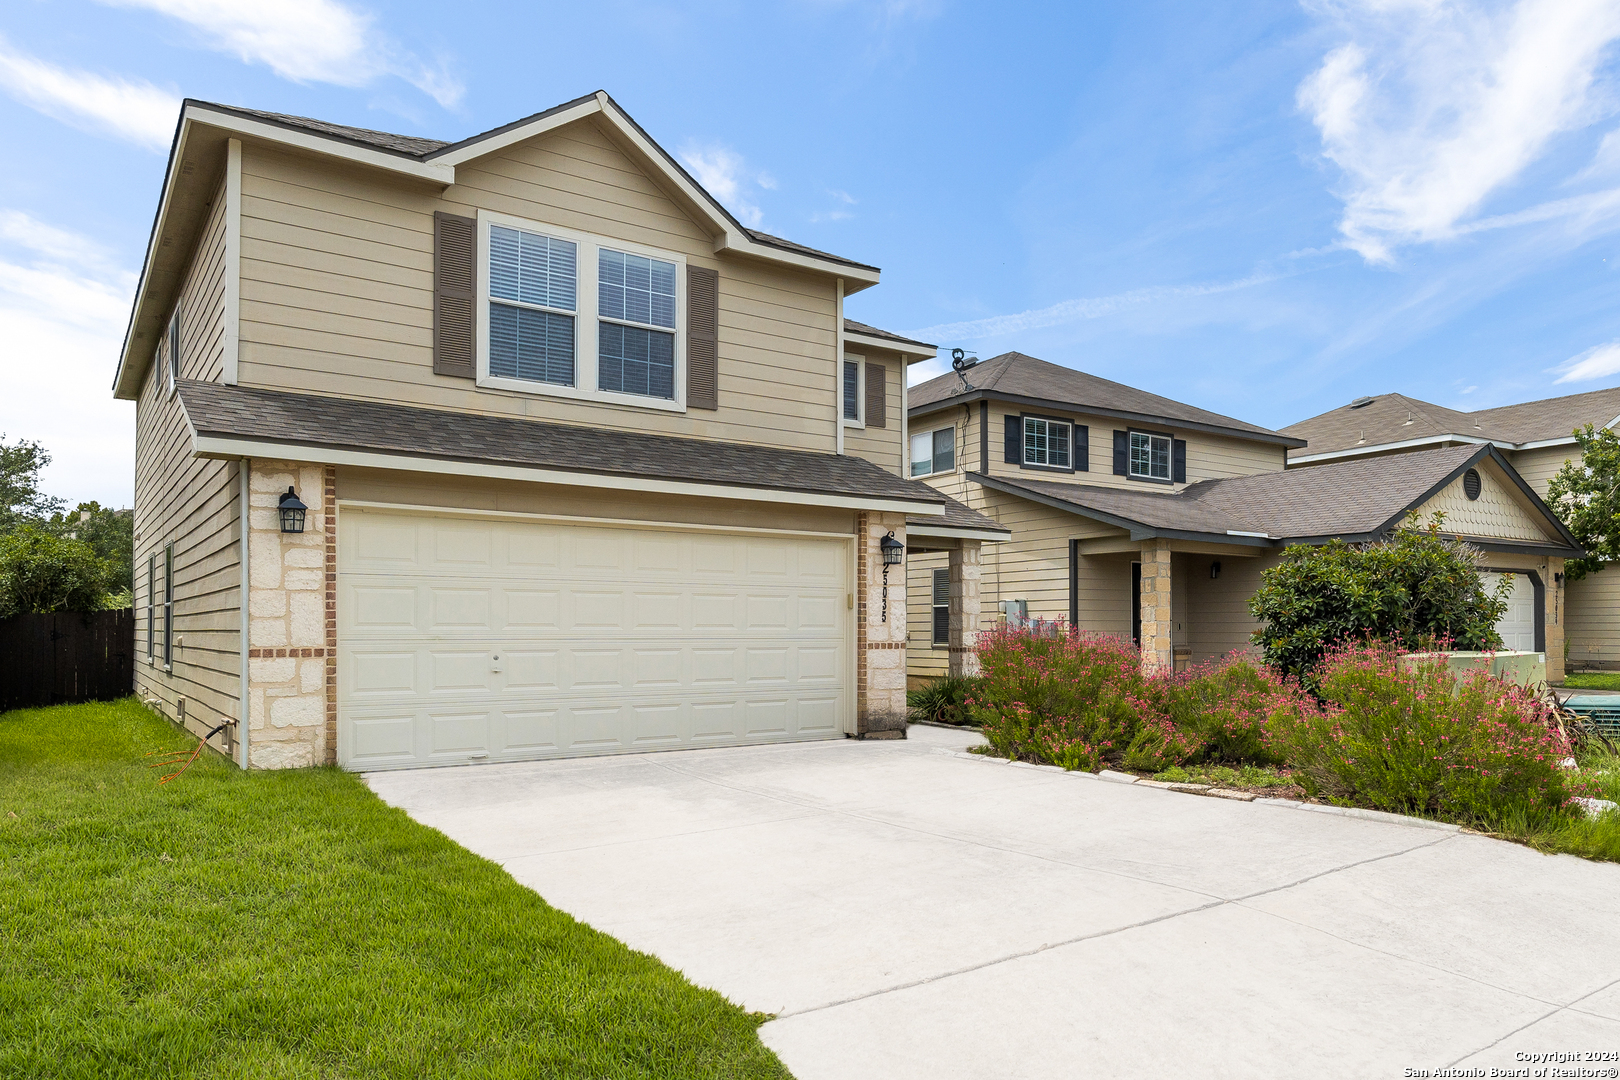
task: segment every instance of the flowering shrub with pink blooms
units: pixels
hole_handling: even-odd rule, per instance
[[[1294,723],[1321,710],[1314,698],[1274,670],[1237,652],[1180,673],[1159,672],[1143,680],[1142,690],[1129,698],[1142,723],[1123,760],[1128,768],[1157,772],[1170,767],[1191,764],[1216,764],[1272,766],[1284,764],[1265,736],[1269,726],[1282,721]]]
[[[1439,659],[1403,668],[1394,645],[1374,643],[1339,646],[1326,652],[1320,672],[1323,709],[1276,717],[1264,727],[1266,747],[1295,770],[1295,778],[1312,796],[1391,811],[1434,814],[1456,821],[1489,824],[1509,809],[1535,814],[1561,809],[1573,793],[1559,763],[1572,752],[1549,713],[1527,690],[1480,673],[1458,680]]]
[[[1039,633],[1005,627],[980,634],[978,652],[981,668],[981,681],[967,701],[968,711],[997,755],[1093,771],[1119,759],[1139,728],[1133,698],[1142,688],[1139,651],[1129,642],[1113,636],[1079,632]]]

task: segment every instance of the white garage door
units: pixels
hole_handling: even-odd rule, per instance
[[[1535,593],[1534,586],[1527,574],[1500,575],[1496,574],[1483,574],[1482,579],[1487,592],[1493,595],[1501,578],[1505,576],[1510,579],[1513,591],[1508,599],[1508,608],[1496,628],[1503,640],[1505,649],[1529,652],[1537,651],[1535,641]]]
[[[339,764],[370,769],[839,737],[850,710],[849,540],[829,538],[605,527],[511,519],[469,518],[345,507],[339,531]]]

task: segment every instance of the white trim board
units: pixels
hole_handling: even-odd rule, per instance
[[[242,144],[237,138],[227,141],[227,159],[225,179],[225,208],[224,355],[222,381],[228,385],[237,385],[239,374],[240,330],[242,181],[241,166]]]
[[[472,476],[621,491],[636,491],[728,500],[831,507],[943,517],[944,505],[909,500],[807,492],[575,472],[554,469],[458,461],[387,452],[357,451],[302,444],[192,435],[193,456],[222,459],[248,457],[427,473],[448,476]]]
[[[723,525],[653,519],[631,519],[552,514],[534,511],[515,511],[452,507],[435,504],[390,502],[340,498],[337,505],[355,512],[375,511],[416,513],[443,516],[546,521],[559,523],[644,530],[661,530],[712,532],[719,533],[802,537],[853,541],[857,538],[851,533]]]
[[[856,345],[868,348],[874,348],[900,354],[907,367],[923,360],[937,357],[937,348],[920,344],[903,343],[846,330],[844,334],[845,345]]]

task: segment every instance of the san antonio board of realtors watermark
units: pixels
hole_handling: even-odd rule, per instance
[[[1407,1067],[1403,1073],[1403,1077],[1430,1080],[1457,1080],[1461,1078],[1492,1080],[1496,1078],[1528,1078],[1532,1080],[1551,1080],[1605,1078],[1620,1080],[1620,1051],[1562,1051],[1540,1052],[1522,1051],[1514,1054],[1515,1064],[1511,1066],[1478,1066],[1460,1067],[1452,1066],[1430,1069]]]

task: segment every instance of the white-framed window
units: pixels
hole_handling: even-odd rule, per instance
[[[682,412],[685,407],[685,256],[488,211],[479,211],[478,296],[478,385],[519,391]]]
[[[156,584],[157,555],[154,553],[149,555],[147,582],[146,629],[146,648],[149,665],[156,665],[156,627],[158,606]]]
[[[842,421],[847,425],[861,427],[864,423],[865,377],[865,365],[862,357],[847,355],[842,360],[840,379],[841,409]]]
[[[1171,480],[1172,454],[1172,437],[1145,432],[1130,431],[1130,444],[1129,472],[1131,476],[1163,480]]]
[[[913,435],[911,439],[911,476],[916,477],[955,470],[954,426]]]
[[[1072,423],[1037,417],[1024,417],[1024,429],[1023,462],[1027,465],[1067,469],[1072,468],[1071,450],[1072,438]]]
[[[163,584],[162,617],[163,621],[162,642],[162,651],[164,667],[172,670],[173,660],[174,598],[174,546],[172,542],[165,546],[163,554]]]
[[[176,389],[181,370],[182,353],[181,310],[180,304],[177,302],[168,327],[167,344],[167,361],[166,365],[167,387],[171,393]]]
[[[936,647],[949,646],[949,607],[950,585],[948,568],[939,568],[932,571],[931,608],[931,644]]]

